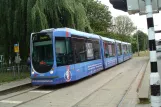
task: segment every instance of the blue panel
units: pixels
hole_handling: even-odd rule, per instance
[[[67,37],[66,35],[68,32],[68,37],[71,37],[71,34],[69,32],[63,31],[54,31],[54,36],[57,37]]]
[[[76,81],[77,80],[86,76],[88,75],[86,75],[85,66],[85,62],[81,63],[79,63],[75,64],[76,77]]]
[[[129,54],[124,54],[124,61],[125,61],[129,59]]]
[[[103,70],[103,64],[101,59],[97,59],[99,60],[88,61],[88,62],[79,63],[75,64],[76,76],[77,79],[80,79],[85,77],[89,75],[91,75],[102,70]]]
[[[122,63],[123,61],[123,55],[119,55],[121,56],[118,56],[118,63]]]
[[[100,59],[98,60],[90,61],[85,63],[86,65],[86,67],[87,75],[91,75],[102,70],[103,70],[103,66],[102,59]]]
[[[117,65],[117,57],[112,57],[108,58],[105,58],[104,62],[105,64],[105,68],[107,68],[111,67],[115,65]]]

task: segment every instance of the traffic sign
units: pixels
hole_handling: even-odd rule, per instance
[[[15,56],[15,63],[18,63],[16,64],[20,63],[21,59],[20,56]]]
[[[18,44],[14,44],[14,52],[18,53],[19,51],[19,45]]]

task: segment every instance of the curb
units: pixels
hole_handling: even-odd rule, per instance
[[[148,66],[148,64],[150,60],[148,60],[148,63],[147,61],[146,65],[144,69],[144,72],[143,72],[139,83],[137,89],[137,91],[138,93],[141,86],[145,73]],[[143,64],[143,66],[144,66],[144,65]]]
[[[3,95],[9,94],[15,92],[17,92],[21,90],[26,89],[32,86],[32,84],[31,83],[28,83],[21,85],[10,88],[0,91],[0,96]]]
[[[150,61],[148,61],[148,63],[144,72],[141,80],[137,91],[138,95],[139,102],[142,103],[146,103],[144,102],[149,103],[149,95],[150,87],[148,81],[147,83],[149,76],[149,71]]]

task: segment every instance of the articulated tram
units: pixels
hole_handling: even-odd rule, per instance
[[[125,61],[131,58],[132,58],[131,44],[129,43],[103,37],[99,35],[87,33],[68,28],[59,28],[55,29],[49,29],[43,30],[39,32],[31,34],[30,45],[31,68],[31,74],[32,84],[35,85],[53,85],[58,84],[75,81],[106,69],[116,65]]]

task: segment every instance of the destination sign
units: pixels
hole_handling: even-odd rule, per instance
[[[37,34],[33,35],[33,41],[35,42],[46,41],[51,40],[50,36],[48,34],[44,33],[40,34]]]

